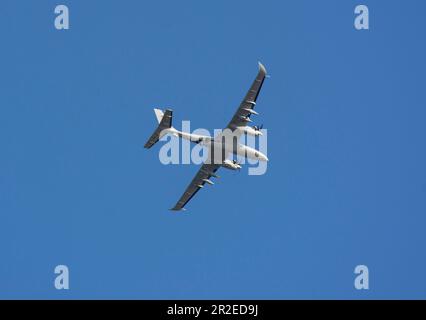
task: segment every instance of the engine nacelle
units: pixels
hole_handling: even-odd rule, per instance
[[[241,127],[237,127],[237,129],[247,134],[247,135],[256,136],[261,136],[262,134],[263,133],[259,130],[256,130],[255,128],[248,126],[239,126]]]
[[[241,165],[237,163],[238,162],[232,160],[226,159],[222,164],[223,167],[232,170],[237,170],[241,169]]]

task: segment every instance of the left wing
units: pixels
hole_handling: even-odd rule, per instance
[[[219,168],[221,166],[218,164],[210,164],[204,163],[179,200],[176,204],[171,210],[177,211],[184,210],[184,207],[200,189],[204,187],[205,183],[212,184],[214,183],[209,180],[211,176],[217,177],[215,173]]]

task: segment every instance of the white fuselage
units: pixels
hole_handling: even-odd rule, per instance
[[[255,149],[240,143],[233,140],[229,142],[222,143],[221,139],[216,139],[213,137],[193,134],[179,131],[173,127],[166,129],[164,134],[169,133],[173,135],[181,138],[204,146],[209,149],[223,150],[226,159],[228,154],[233,154],[255,160],[268,161],[267,156]]]

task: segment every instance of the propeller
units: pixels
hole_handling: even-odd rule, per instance
[[[257,125],[253,126],[253,128],[254,130],[259,131],[263,129],[263,124],[259,125],[261,126],[255,126]]]
[[[241,165],[240,162],[239,164],[237,160],[233,159],[232,161],[234,165],[236,164],[240,166],[238,169],[238,171],[239,173],[241,169]]]

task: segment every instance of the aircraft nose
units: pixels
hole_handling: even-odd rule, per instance
[[[260,159],[264,161],[268,162],[269,160],[267,156],[263,154],[260,154]]]

